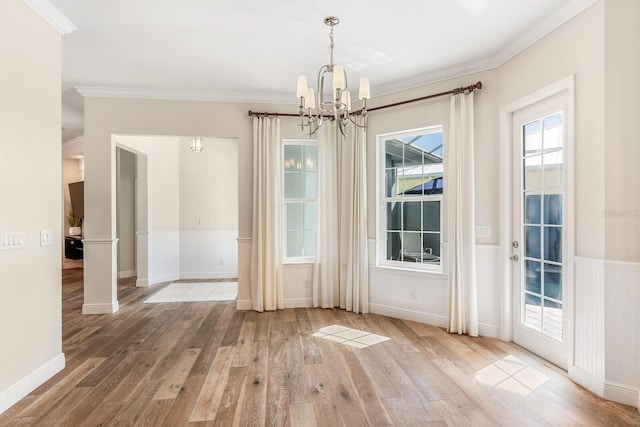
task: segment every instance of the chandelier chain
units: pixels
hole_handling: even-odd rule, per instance
[[[334,40],[333,35],[334,23],[329,26],[331,27],[329,36],[330,40],[330,45],[329,49],[330,55],[330,64],[332,69],[333,69],[334,63]]]

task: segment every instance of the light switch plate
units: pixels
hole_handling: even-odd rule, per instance
[[[46,246],[51,245],[51,241],[52,239],[51,234],[52,234],[51,230],[41,230],[40,237],[40,245],[42,246]]]
[[[26,242],[25,233],[23,232],[2,232],[0,235],[0,250],[7,250],[20,249],[25,247]]]

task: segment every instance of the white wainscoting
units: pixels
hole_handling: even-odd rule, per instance
[[[372,313],[421,322],[441,327],[448,327],[448,286],[446,274],[377,266],[375,252],[376,244],[375,240],[369,240],[370,259],[370,308]],[[499,296],[498,266],[500,247],[496,245],[477,245],[477,276],[480,334],[484,336],[497,337],[499,332]]]
[[[569,367],[569,375],[574,381],[602,397],[604,391],[605,368],[604,361],[604,284],[605,270],[603,261],[584,258],[575,257],[574,311],[575,315],[574,328],[574,349],[573,360]]]
[[[205,229],[180,230],[180,278],[185,279],[197,279],[220,278],[229,279],[238,277],[238,229],[223,230]]]
[[[640,403],[640,321],[640,263],[619,262],[575,257],[575,321],[573,362],[568,374],[573,380],[599,395],[611,400],[637,407]]]
[[[312,307],[312,292],[311,288],[312,284],[314,263],[292,263],[283,265],[283,288],[285,308],[299,308]]]
[[[177,230],[159,230],[148,232],[148,270],[149,285],[151,285],[180,279],[180,232]]]
[[[637,407],[640,393],[640,263],[605,261],[604,301],[605,319],[604,329],[605,373],[604,398]]]
[[[500,271],[502,271],[502,264],[500,263],[501,249],[500,245],[488,245],[482,244],[476,246],[476,268],[477,274],[479,333],[482,336],[486,336],[497,338],[500,336],[500,312],[501,292]]]

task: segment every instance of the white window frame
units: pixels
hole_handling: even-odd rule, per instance
[[[288,251],[287,244],[287,205],[290,203],[303,203],[316,201],[316,207],[318,200],[317,187],[316,190],[316,199],[298,198],[286,198],[285,193],[285,179],[284,154],[286,146],[293,145],[297,146],[302,145],[311,146],[315,146],[317,151],[318,144],[317,140],[299,139],[283,139],[281,146],[283,163],[281,172],[282,176],[282,250],[283,252],[282,256],[283,264],[310,263],[315,263],[316,256],[290,257],[287,256]],[[319,172],[317,164],[316,164],[316,177],[318,180],[318,174]],[[316,236],[317,234],[317,223],[316,225]],[[316,155],[316,162],[317,163],[317,153]]]
[[[443,133],[443,182],[446,183],[446,171],[444,167],[445,141],[444,126],[439,124],[409,130],[385,133],[376,136],[377,151],[377,203],[378,207],[377,224],[377,266],[388,267],[405,270],[414,270],[437,273],[443,273],[443,236],[445,224],[443,213],[444,205],[443,194],[434,195],[405,197],[400,196],[386,197],[386,183],[385,142],[390,136],[399,137],[415,136],[420,134],[437,133]],[[440,262],[436,264],[395,260],[386,260],[387,248],[387,201],[440,201]],[[446,191],[446,186],[442,191]]]

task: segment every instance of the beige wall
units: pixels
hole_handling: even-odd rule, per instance
[[[604,147],[603,143],[604,133],[604,75],[602,2],[599,2],[521,53],[498,69],[499,91],[499,106],[503,106],[528,95],[568,76],[575,75],[575,205],[576,255],[595,258],[604,258]]]
[[[640,26],[637,22],[640,18],[640,0],[607,0],[605,4],[604,16],[605,20],[604,46],[605,50],[604,88],[605,128],[604,167],[606,172],[605,195],[605,206],[606,260],[640,262],[640,149]]]
[[[0,3],[0,50],[2,57],[0,72],[0,156],[3,165],[0,169],[0,225],[1,231],[25,232],[26,241],[24,249],[0,251],[0,340],[3,349],[0,353],[0,413],[11,399],[34,388],[64,364],[61,346],[61,234],[60,225],[62,220],[61,129],[61,49],[59,33],[20,0],[5,0]],[[51,230],[52,245],[40,246],[40,230]]]
[[[117,173],[116,177],[117,193],[117,226],[118,248],[118,277],[130,277],[135,275],[136,266],[135,261],[135,189],[136,167],[136,155],[119,147],[117,150]]]
[[[238,152],[238,142],[234,139],[207,138],[204,144],[204,150],[197,153],[190,151],[190,138],[181,138],[180,145],[180,230],[187,230],[238,230],[238,224]]]

